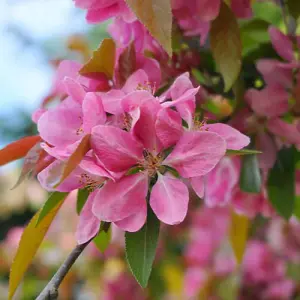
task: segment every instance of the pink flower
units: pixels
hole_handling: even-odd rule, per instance
[[[124,0],[99,0],[101,1],[95,0],[73,0],[76,6],[83,9],[87,10],[86,20],[90,23],[97,23],[102,22],[108,19],[116,16],[120,16],[128,22],[133,22],[136,18],[126,4]]]
[[[250,282],[257,283],[271,282],[283,277],[285,270],[284,261],[279,259],[271,250],[268,245],[258,241],[253,241],[249,243],[245,254],[243,267],[244,267],[245,276],[245,280]]]
[[[168,174],[162,174],[165,165],[173,168],[177,170],[181,176],[188,178],[206,174],[213,168],[225,152],[225,143],[219,136],[213,133],[205,132],[188,132],[182,135],[180,139],[169,156],[165,158],[162,152],[156,153],[155,149],[148,148],[129,133],[117,128],[109,126],[98,126],[93,129],[92,134],[91,143],[95,153],[106,168],[115,172],[127,171],[135,166],[140,167],[143,171],[136,174],[127,176],[116,182],[108,182],[103,188],[98,191],[93,209],[94,214],[100,219],[105,221],[112,222],[118,221],[127,217],[133,217],[137,214],[143,211],[145,213],[146,199],[148,188],[148,182],[157,172],[158,176],[157,181],[153,187],[150,197],[150,205],[160,220],[165,223],[170,224],[174,224],[182,222],[187,212],[188,200],[188,191],[186,186],[178,179]]]

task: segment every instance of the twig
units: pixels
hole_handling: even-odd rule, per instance
[[[65,261],[60,267],[56,273],[49,282],[44,289],[36,299],[37,300],[54,300],[58,299],[58,289],[61,283],[69,271],[72,266],[83,251],[90,242],[91,240],[81,245],[77,245],[72,251]]]

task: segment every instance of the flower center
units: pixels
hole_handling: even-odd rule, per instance
[[[148,174],[149,177],[153,177],[157,172],[161,166],[161,164],[163,160],[163,156],[159,154],[155,156],[147,150],[145,149],[143,152],[144,159],[139,163],[139,166],[143,168]]]
[[[203,130],[203,128],[206,124],[207,120],[207,118],[205,118],[202,120],[201,121],[197,115],[194,119],[194,121],[193,130],[198,131],[199,129],[199,131]],[[206,130],[207,130],[209,129],[204,129]]]
[[[84,185],[86,189],[90,192],[93,192],[95,189],[100,188],[102,187],[104,179],[98,180],[96,180],[92,178],[88,174],[84,173],[83,172],[80,176],[80,181],[79,179],[80,184]]]
[[[154,82],[153,84],[150,82],[144,82],[144,84],[140,83],[137,86],[136,90],[145,90],[149,92],[153,95],[155,94],[156,90],[156,85]]]
[[[132,117],[127,113],[125,113],[123,119],[123,129],[127,130],[125,131],[130,131],[132,126]]]

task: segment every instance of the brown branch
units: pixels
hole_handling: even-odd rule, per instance
[[[70,254],[64,262],[60,267],[56,273],[49,282],[44,289],[36,299],[37,300],[54,300],[58,299],[58,289],[63,280],[77,259],[86,247],[90,242],[91,240],[83,244],[79,245],[78,245],[74,248]]]

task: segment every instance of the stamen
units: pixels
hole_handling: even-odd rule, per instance
[[[144,159],[139,162],[138,165],[138,166],[142,168],[147,172],[149,177],[153,177],[157,172],[161,166],[161,164],[163,160],[162,154],[154,155],[146,149],[144,149],[143,152]]]
[[[92,192],[97,189],[102,187],[103,185],[103,181],[98,180],[98,181],[93,179],[88,175],[86,173],[82,173],[80,176],[80,181],[79,179],[80,184],[84,185],[86,189],[90,192]]]

